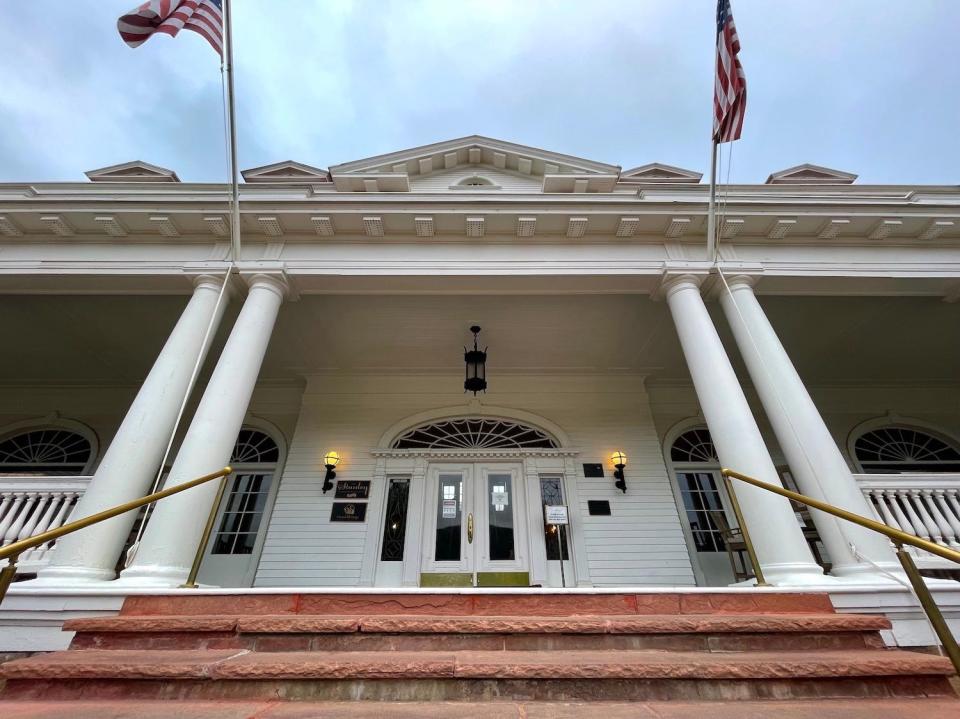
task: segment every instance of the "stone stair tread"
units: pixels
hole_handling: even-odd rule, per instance
[[[113,700],[91,701],[0,701],[0,715],[8,719],[36,719],[65,716],[77,719],[165,719],[172,717],[192,719],[357,719],[373,716],[403,719],[422,719],[455,717],[462,719],[577,719],[601,715],[607,719],[686,719],[697,716],[708,716],[712,719],[767,719],[774,716],[780,719],[874,719],[878,717],[895,717],[899,719],[956,719],[960,702],[948,699],[887,699],[882,701],[865,699],[821,699],[815,701],[651,702],[428,702],[348,702],[192,701]]]
[[[793,614],[615,615],[561,617],[557,616],[439,616],[416,615],[331,616],[286,614],[282,615],[125,615],[67,620],[64,630],[83,632],[209,632],[238,631],[242,633],[348,633],[352,632],[477,634],[490,633],[564,633],[587,634],[633,633],[722,633],[876,631],[891,628],[889,620],[881,616],[846,614]]]
[[[368,652],[281,652],[269,653],[229,650],[73,650],[12,661],[0,667],[0,675],[10,679],[98,678],[321,679],[350,678],[457,678],[600,679],[644,678],[653,679],[780,679],[938,675],[947,677],[954,672],[948,658],[895,650],[845,650],[806,652],[675,652],[644,650],[572,650],[560,652],[524,651],[389,652],[384,655]]]

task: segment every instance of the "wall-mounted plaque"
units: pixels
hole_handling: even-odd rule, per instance
[[[607,516],[611,515],[610,502],[606,500],[588,500],[588,511],[590,516]]]
[[[335,499],[369,499],[371,481],[358,481],[338,480],[336,484]]]
[[[584,463],[583,468],[584,478],[600,478],[604,477],[604,469],[602,464],[598,463]]]
[[[365,517],[367,505],[361,502],[333,502],[330,520],[332,522],[361,522],[365,521]]]

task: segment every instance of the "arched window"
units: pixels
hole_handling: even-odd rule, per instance
[[[933,472],[960,472],[960,451],[945,440],[923,430],[905,426],[888,426],[865,432],[854,443],[854,453],[857,461],[866,473]]]
[[[686,463],[708,463],[716,465],[719,461],[711,436],[706,428],[695,428],[687,431],[678,436],[671,446],[670,452],[671,460],[675,462]]]
[[[558,448],[558,443],[543,431],[533,427],[505,420],[478,418],[467,418],[444,421],[418,427],[408,431],[393,442],[392,447],[396,449],[427,449],[436,450],[445,449],[468,450],[491,449],[527,449]]]
[[[484,177],[478,176],[466,177],[458,183],[458,187],[475,188],[494,187],[494,183],[490,180]]]
[[[0,474],[27,474],[67,476],[83,474],[91,459],[92,449],[90,440],[77,432],[61,428],[44,428],[18,432],[0,441]]]
[[[275,463],[279,461],[279,448],[276,442],[267,434],[258,430],[245,428],[240,430],[231,458],[231,464],[254,464]]]

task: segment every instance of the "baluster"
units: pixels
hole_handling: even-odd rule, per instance
[[[955,546],[960,546],[960,513],[956,512],[950,505],[946,496],[946,490],[942,489],[933,490],[933,498],[954,533],[954,541],[951,543]]]
[[[899,501],[895,490],[885,490],[884,494],[901,530],[907,532],[914,532],[910,519],[905,515]]]
[[[945,490],[944,495],[945,499],[953,510],[952,514],[960,519],[960,490],[951,489],[949,490]]]
[[[872,512],[873,518],[882,522],[884,521],[878,508],[878,500],[874,495],[872,490],[862,489],[861,491],[866,501]]]
[[[8,511],[7,515],[0,523],[0,546],[3,546],[13,541],[14,533],[9,540],[7,538],[9,531],[19,514],[20,508],[26,499],[26,493],[19,492],[14,494],[14,500]]]
[[[64,495],[63,500],[55,517],[48,528],[52,530],[58,528],[64,524],[70,512],[74,506],[79,496],[77,492],[69,492]],[[46,543],[41,549],[40,559],[44,557],[51,552],[57,540]]]
[[[933,541],[929,530],[917,513],[912,501],[909,490],[903,489],[896,490],[896,494],[900,500],[900,504],[908,517],[913,533],[922,538]]]
[[[942,533],[941,528],[935,521],[928,511],[920,490],[916,489],[908,490],[912,505],[916,510],[933,541],[939,544],[944,544],[944,537]]]
[[[13,501],[14,494],[10,493],[4,495],[0,501],[0,523],[2,523],[6,514],[7,510]],[[1,538],[4,532],[0,529],[0,536]]]
[[[892,514],[886,498],[882,490],[872,490],[871,494],[880,510],[882,516],[881,520],[889,526],[902,531],[902,526]]]
[[[952,527],[940,510],[933,498],[933,489],[922,489],[920,492],[924,506],[939,528],[943,543],[950,545],[956,544],[956,535]]]
[[[26,536],[32,536],[40,534],[47,531],[63,496],[63,492],[54,492],[49,495],[47,504],[43,514]],[[24,561],[38,561],[44,550],[44,546],[39,546],[31,549],[24,553],[23,557]],[[40,515],[39,508],[36,514]],[[24,535],[24,531],[21,531],[21,535]]]
[[[8,543],[16,541],[19,537],[20,532],[29,519],[38,497],[37,492],[28,492],[25,497],[25,501],[21,506],[16,518],[7,531],[5,539]]]

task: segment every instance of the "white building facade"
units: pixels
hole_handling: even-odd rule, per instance
[[[0,184],[0,288],[7,328],[0,407],[0,541],[6,543],[151,492],[158,479],[167,486],[233,465],[202,566],[201,584],[235,589],[532,587],[542,590],[751,586],[720,466],[777,483],[956,548],[960,545],[960,305],[960,187],[859,185],[854,175],[808,164],[773,174],[763,184],[722,187],[719,261],[705,260],[707,189],[698,173],[657,163],[630,169],[475,136],[319,169],[292,161],[246,171],[241,189],[242,255],[231,263],[225,186],[182,182],[170,171],[140,162],[89,172],[89,183]],[[143,527],[134,515],[115,519],[25,554],[0,620],[22,646],[43,602],[69,609],[78,598],[177,588],[187,576],[218,488],[213,482],[162,501]],[[887,540],[742,485],[736,493],[767,581],[776,587],[813,587],[832,592],[838,607],[884,607],[914,622],[913,601],[895,578],[899,567]],[[476,324],[486,353],[486,392],[464,392],[464,353]],[[960,603],[948,580],[936,592],[949,616]],[[544,506],[567,506],[568,525],[547,524]],[[324,492],[325,454],[339,453],[332,489]],[[622,486],[616,486],[614,452],[626,454]],[[938,558],[917,556],[931,572],[949,570]]]

